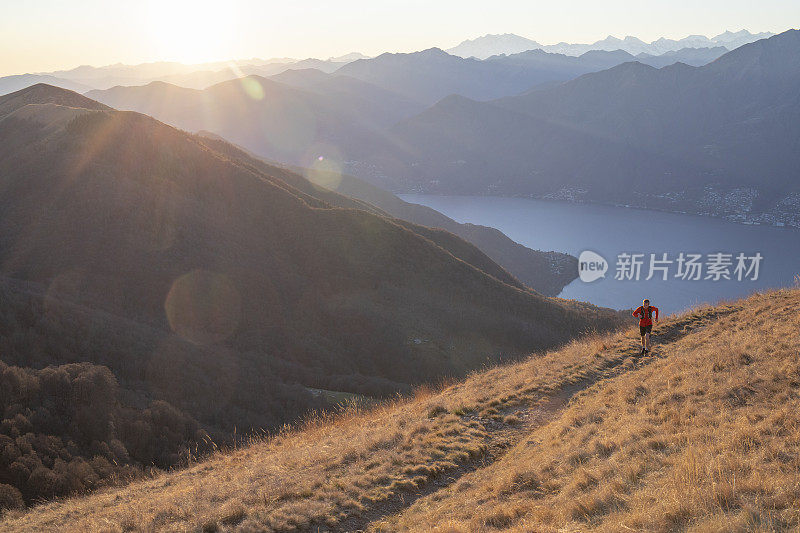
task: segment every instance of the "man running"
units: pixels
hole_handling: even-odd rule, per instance
[[[650,352],[650,339],[652,328],[654,323],[658,324],[659,312],[658,308],[650,305],[649,299],[644,299],[643,304],[633,311],[632,316],[639,318],[639,324],[642,346],[641,356]]]

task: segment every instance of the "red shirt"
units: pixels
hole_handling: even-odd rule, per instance
[[[648,309],[650,313],[645,313],[643,306],[639,306],[636,310],[633,311],[632,316],[640,318],[639,322],[639,326],[645,326],[652,325],[652,321],[650,317],[654,314],[656,320],[658,320],[659,314],[658,308],[651,305]]]

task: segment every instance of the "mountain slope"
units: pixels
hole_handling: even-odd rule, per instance
[[[513,241],[495,228],[465,223],[459,223],[428,207],[406,202],[393,194],[356,177],[336,172],[303,168],[288,168],[277,163],[267,161],[230,144],[220,137],[208,132],[201,132],[205,143],[212,143],[212,148],[238,160],[243,164],[254,166],[300,190],[335,206],[367,210],[383,216],[390,216],[416,226],[415,231],[422,232],[454,255],[499,279],[511,284],[517,283],[509,274],[535,290],[547,296],[555,296],[569,283],[577,277],[576,258],[560,252],[532,250]],[[454,234],[470,243],[483,253],[485,258],[450,235]],[[424,231],[418,226],[430,228]]]
[[[0,508],[6,504],[5,495],[16,493],[28,504],[48,498],[89,491],[108,484],[144,477],[155,468],[171,468],[186,462],[192,454],[206,453],[230,440],[235,427],[274,427],[297,418],[312,409],[331,408],[325,401],[291,380],[284,369],[269,368],[268,364],[247,363],[247,375],[240,374],[235,358],[214,346],[197,345],[168,331],[73,302],[82,282],[78,273],[67,273],[46,284],[25,282],[0,276],[0,419],[0,443],[5,451],[0,460]]]
[[[29,104],[38,105],[46,105],[51,104],[69,108],[92,110],[110,110],[109,107],[74,92],[57,88],[46,84],[37,84],[4,96],[0,99],[0,117],[5,117]]]
[[[336,74],[349,76],[394,91],[419,102],[430,105],[451,94],[455,94],[478,100],[489,100],[517,94],[541,83],[555,81],[564,81],[586,73],[610,67],[634,58],[625,52],[591,52],[577,58],[535,50],[505,56],[501,55],[489,57],[483,61],[451,55],[437,48],[413,53],[399,54],[386,53],[374,58],[361,60],[350,63],[337,70]]]
[[[107,91],[91,91],[89,96],[119,109],[139,111],[175,126],[191,131],[210,131],[263,156],[282,161],[309,166],[320,156],[341,160],[343,153],[355,156],[368,152],[385,127],[419,110],[420,106],[390,92],[362,82],[335,79],[324,75],[322,80],[311,81],[315,71],[303,71],[283,76],[307,86],[314,85],[312,89],[299,88],[258,76],[252,76],[220,83],[201,91],[155,82],[143,87],[116,87]]]
[[[487,103],[452,95],[421,114],[398,124],[391,130],[392,142],[385,144],[379,152],[349,170],[379,185],[393,190],[418,191],[446,194],[529,194],[544,195],[568,186],[579,186],[584,183],[593,183],[605,198],[612,198],[642,170],[659,176],[668,162],[657,151],[647,152],[573,128]],[[631,168],[619,168],[618,161],[635,161]],[[617,171],[612,175],[596,171],[612,166]]]
[[[560,252],[545,252],[529,249],[513,241],[494,228],[470,224],[461,224],[428,207],[409,203],[386,191],[355,177],[335,172],[301,168],[289,169],[276,163],[268,162],[233,146],[217,136],[204,132],[205,143],[212,143],[213,148],[247,165],[254,166],[284,181],[297,189],[338,207],[344,207],[368,210],[380,215],[395,217],[402,224],[412,223],[415,232],[421,232],[454,255],[502,281],[515,285],[518,279],[526,285],[547,296],[555,296],[569,283],[577,277],[576,258]],[[452,235],[456,235],[476,247],[467,246]]]
[[[669,322],[660,328],[662,340],[653,362],[614,378],[603,380],[575,398],[550,424],[525,433],[501,459],[432,497],[421,498],[411,508],[377,526],[374,530],[417,531],[420,523],[446,523],[454,530],[502,529],[506,530],[681,531],[790,531],[800,526],[800,497],[798,453],[800,449],[800,371],[797,336],[791,333],[799,321],[763,321],[759,316],[784,314],[800,302],[797,289],[755,296],[742,302],[681,317],[683,332],[674,331]]]
[[[253,529],[272,531],[426,531],[435,526],[454,531],[513,530],[754,530],[791,530],[800,524],[797,452],[800,408],[797,318],[800,291],[781,290],[721,306],[702,308],[663,320],[656,330],[654,356],[636,358],[636,332],[631,329],[578,341],[565,348],[518,363],[485,371],[437,392],[420,391],[416,397],[364,411],[353,409],[335,417],[323,418],[233,453],[220,455],[184,470],[91,496],[43,505],[25,514],[9,513],[4,524],[17,531],[33,531],[46,527],[74,531],[105,527],[152,530]],[[777,315],[787,320],[764,320]]]
[[[576,258],[560,252],[532,250],[513,241],[497,229],[468,223],[458,223],[442,214],[426,206],[405,202],[396,196],[355,177],[343,175],[335,189],[339,193],[360,199],[378,207],[395,217],[421,225],[445,229],[470,242],[528,286],[546,295],[555,296],[576,277],[577,267]]]
[[[358,110],[361,114],[369,116],[372,123],[378,127],[387,127],[402,119],[413,115],[423,110],[423,106],[394,92],[345,75],[330,75],[315,69],[290,69],[269,79],[291,86],[310,91],[325,96],[334,107],[352,110]]]
[[[634,57],[636,61],[658,68],[662,68],[678,62],[697,67],[705,65],[717,59],[728,52],[728,49],[722,46],[714,46],[716,47],[694,48],[685,48],[675,51],[666,52],[660,55],[655,55],[643,53]]]

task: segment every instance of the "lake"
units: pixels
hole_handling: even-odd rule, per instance
[[[703,303],[714,303],[743,296],[764,289],[792,286],[800,270],[800,230],[789,228],[738,224],[714,218],[619,207],[517,198],[425,195],[399,195],[406,201],[428,206],[458,221],[495,227],[514,240],[532,249],[561,251],[577,256],[586,249],[595,252],[607,260],[608,270],[603,277],[589,283],[576,279],[561,292],[560,297],[581,300],[616,309],[636,307],[645,296],[664,312],[676,312]],[[702,254],[701,280],[678,278],[678,256],[682,251],[687,258],[689,253]],[[633,270],[625,268],[625,279],[615,279],[620,264],[627,261],[623,254],[643,254],[641,272],[638,281]],[[735,278],[736,256],[745,253],[745,268],[751,267],[756,253],[761,255],[757,280],[754,269],[740,281]],[[652,278],[647,280],[652,253],[661,261],[665,252],[672,263],[656,263]],[[730,266],[726,257],[708,257],[717,253],[732,254]],[[708,270],[709,264],[716,262],[719,275]],[[732,279],[726,280],[720,275],[726,271]],[[667,280],[661,279],[666,271]]]

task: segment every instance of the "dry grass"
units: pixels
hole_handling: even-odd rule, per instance
[[[337,415],[310,421],[300,428],[227,455],[220,455],[190,468],[82,498],[44,504],[24,514],[10,511],[0,528],[18,531],[250,530],[283,531],[370,526],[384,530],[488,531],[498,529],[529,530],[770,530],[796,528],[800,522],[800,363],[798,338],[800,290],[757,295],[742,303],[703,309],[667,320],[660,328],[652,364],[635,365],[631,357],[638,343],[633,330],[576,341],[564,348],[520,363],[486,370],[440,391],[420,390],[416,397],[365,410],[354,407]],[[559,409],[571,397],[568,408]]]
[[[717,319],[710,327],[699,329],[691,322],[686,325],[686,334],[661,350],[664,358],[642,368],[599,383],[576,396],[562,415],[527,436],[501,460],[462,479],[468,488],[453,487],[435,498],[425,498],[383,524],[385,530],[418,530],[421,523],[432,524],[446,521],[450,531],[489,531],[497,529],[520,531],[786,531],[800,528],[800,334],[800,291],[787,290],[751,297],[740,309]]]

